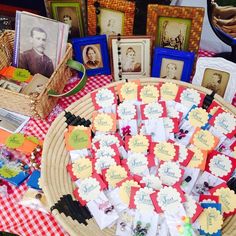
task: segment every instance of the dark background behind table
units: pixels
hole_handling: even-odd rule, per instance
[[[0,3],[1,4],[10,6],[14,7],[19,7],[27,9],[30,9],[34,11],[39,13],[41,15],[46,16],[46,13],[44,4],[44,0],[1,0]],[[0,12],[2,12],[2,8],[0,8]],[[10,8],[9,9],[10,11]]]

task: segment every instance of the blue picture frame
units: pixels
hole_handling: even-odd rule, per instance
[[[175,79],[180,80],[186,82],[190,82],[190,75],[191,77],[194,61],[194,55],[196,55],[192,52],[181,51],[172,49],[156,47],[154,50],[153,62],[152,67],[152,77],[161,77],[161,72],[163,59],[170,60],[182,61],[183,63],[183,67],[182,72],[180,78],[175,77]]]
[[[73,49],[75,60],[85,65],[87,75],[90,76],[102,74],[106,74],[107,75],[111,74],[110,65],[109,55],[108,50],[107,39],[106,35],[99,35],[95,36],[91,36],[80,38],[73,38],[71,41],[73,48]],[[88,47],[92,47],[94,52],[96,56],[96,60],[93,62],[89,62],[87,52]],[[87,58],[87,63],[86,61]]]

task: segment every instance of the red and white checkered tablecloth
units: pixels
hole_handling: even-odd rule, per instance
[[[51,235],[55,236],[64,235],[68,235],[63,229],[56,221],[53,216],[49,214],[45,214],[38,211],[31,210],[30,208],[24,207],[18,204],[22,196],[27,189],[26,183],[17,188],[13,186],[14,191],[8,198],[0,197],[0,231],[12,232],[22,236],[30,236],[34,235],[41,236]],[[49,129],[50,125],[60,112],[61,112],[71,104],[93,90],[106,85],[111,82],[112,76],[99,75],[89,78],[85,88],[77,94],[67,98],[63,98],[59,100],[57,105],[50,114],[45,120],[39,119],[35,119],[31,118],[26,126],[23,131],[27,135],[33,135],[41,139],[44,139],[48,129]],[[211,57],[215,53],[199,50],[199,56],[207,56]],[[74,79],[71,79],[67,85],[65,91],[71,88],[78,82]],[[236,98],[234,102],[236,104]]]
[[[52,215],[42,213],[39,211],[31,210],[30,208],[24,207],[18,204],[22,196],[27,189],[26,182],[19,187],[13,187],[14,192],[8,197],[0,197],[0,231],[12,232],[22,236],[29,236],[35,235],[39,236],[52,235],[67,235],[63,229],[56,221]],[[100,75],[93,77],[89,77],[85,88],[81,91],[75,95],[67,98],[60,99],[57,105],[50,114],[45,120],[31,118],[26,126],[23,131],[27,135],[33,135],[41,139],[44,139],[48,129],[49,129],[50,125],[57,116],[60,113],[71,104],[93,90],[106,85],[111,82],[112,76]],[[73,79],[66,86],[65,90],[71,89],[78,82]]]

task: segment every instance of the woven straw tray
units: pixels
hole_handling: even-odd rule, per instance
[[[67,125],[66,121],[65,112],[62,112],[54,121],[47,134],[44,145],[42,164],[42,187],[47,199],[53,215],[66,231],[71,235],[97,235],[95,236],[115,235],[115,227],[101,231],[93,218],[87,219],[87,224],[79,223],[72,214],[79,214],[75,210],[68,207],[65,205],[72,203],[67,199],[72,197],[75,200],[73,196],[73,190],[75,187],[70,178],[69,174],[67,173],[66,166],[70,160],[69,154],[65,147],[64,137],[64,133],[67,129]],[[88,94],[74,103],[67,108],[66,111],[86,119],[91,119],[94,109],[90,95]],[[205,88],[182,82],[164,79],[150,78],[140,80],[141,85],[152,84],[154,85],[160,82],[172,82],[187,87],[195,89],[206,94],[210,94],[212,92]],[[236,235],[236,216],[225,218],[222,233],[224,236],[231,236]],[[236,111],[234,107],[228,104],[219,96],[215,94],[215,100],[228,111],[236,115]],[[58,210],[54,205],[60,203],[64,206],[62,210]],[[105,87],[114,87],[116,90],[116,85],[121,82],[115,82]],[[65,195],[67,200],[65,202]]]

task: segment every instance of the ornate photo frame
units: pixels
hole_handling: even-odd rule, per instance
[[[152,41],[150,36],[109,36],[109,50],[110,52],[112,73],[115,81],[123,79],[132,79],[146,77],[150,77],[151,49]]]
[[[236,93],[236,82],[235,77],[236,79],[235,63],[229,61],[225,59],[218,57],[220,58],[214,57],[215,58],[207,57],[202,57],[197,60],[196,67],[196,71],[192,81],[192,83],[201,86],[205,87],[213,91],[224,98],[227,102],[231,103]]]
[[[99,0],[101,1],[93,0],[88,0],[87,10],[89,15],[88,20],[88,35],[97,35],[102,34],[111,35],[115,35],[119,34],[128,36],[133,35],[134,16],[135,12],[135,3],[130,1],[118,0]],[[100,21],[107,21],[107,28],[113,22],[120,25],[113,25],[114,32],[110,29],[102,29],[105,27],[103,22]],[[112,19],[109,19],[109,15],[110,15]],[[113,33],[105,33],[109,31]],[[103,17],[102,15],[103,14],[107,17]],[[100,25],[103,24],[103,26]]]
[[[194,60],[194,53],[192,52],[188,52],[176,50],[165,48],[161,48],[157,47],[154,51],[152,70],[152,77],[166,78],[179,80],[182,81],[186,82],[190,82],[190,77],[192,73],[192,71]]]
[[[199,48],[199,45],[201,37],[202,28],[204,13],[204,8],[194,7],[184,7],[159,5],[155,4],[148,5],[147,24],[147,35],[153,36],[154,40],[154,46],[167,47],[184,51],[194,52],[196,59]]]

